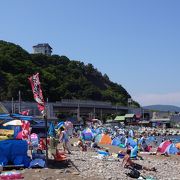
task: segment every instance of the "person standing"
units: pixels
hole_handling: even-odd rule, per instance
[[[60,144],[62,141],[63,145],[63,149],[65,153],[67,151],[69,155],[70,153],[71,155],[71,153],[68,146],[69,142],[68,136],[67,132],[64,127],[60,127],[60,131],[59,140]]]

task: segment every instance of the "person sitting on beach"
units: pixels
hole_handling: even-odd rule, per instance
[[[80,137],[79,140],[77,144],[78,147],[81,148],[82,151],[87,151],[87,146]]]
[[[155,167],[151,168],[148,168],[139,164],[133,162],[130,157],[131,153],[131,150],[129,149],[127,149],[127,151],[122,163],[122,164],[124,167],[125,168],[134,168],[138,170],[143,170],[152,171],[156,171],[156,168]]]
[[[99,146],[97,142],[95,142],[94,138],[91,143],[91,148],[96,149],[101,149],[103,148]]]

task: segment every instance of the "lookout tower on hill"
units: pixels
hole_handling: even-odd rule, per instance
[[[47,43],[44,43],[40,44],[33,46],[34,54],[40,54],[38,53],[46,55],[51,56],[52,50],[51,46]]]

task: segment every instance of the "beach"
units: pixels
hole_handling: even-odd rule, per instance
[[[76,147],[72,147],[72,154],[68,156],[73,163],[73,166],[72,163],[65,167],[60,163],[58,168],[57,162],[52,163],[50,167],[43,169],[26,169],[22,170],[23,175],[25,179],[38,180],[36,179],[47,180],[70,179],[74,179],[78,180],[81,179],[97,179],[101,180],[102,179],[117,180],[115,179],[123,180],[128,179],[126,180],[134,179],[129,177],[125,173],[129,171],[122,166],[122,159],[117,160],[110,157],[103,159],[98,159],[97,152],[93,152],[90,148],[86,153],[81,151]],[[180,156],[176,155],[172,155],[167,157],[160,155],[142,155],[143,160],[134,160],[135,162],[147,167],[156,167],[157,172],[141,170],[141,175],[144,177],[150,177],[157,180],[180,180]],[[106,146],[112,154],[118,152],[119,148],[112,146]]]

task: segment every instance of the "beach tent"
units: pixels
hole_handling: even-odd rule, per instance
[[[171,143],[173,144],[168,145],[166,149],[165,148],[165,153],[172,154],[177,154],[178,150],[175,145],[176,144]]]
[[[137,143],[133,138],[129,137],[127,140],[127,142],[130,146],[134,148],[136,145],[137,147]]]
[[[103,134],[101,139],[99,143],[102,144],[111,144],[112,142],[112,141],[111,137],[107,134]]]
[[[94,135],[91,129],[89,128],[85,129],[84,131],[82,131],[81,135],[82,139],[86,141],[90,141],[93,140]]]
[[[102,138],[102,134],[97,134],[95,137],[95,142],[98,143],[100,142]]]
[[[119,146],[121,143],[120,138],[118,137],[114,138],[112,141],[112,145],[117,146]]]
[[[171,142],[167,140],[167,141],[162,142],[159,146],[157,150],[158,152],[165,153],[166,148],[171,144],[173,144]]]

